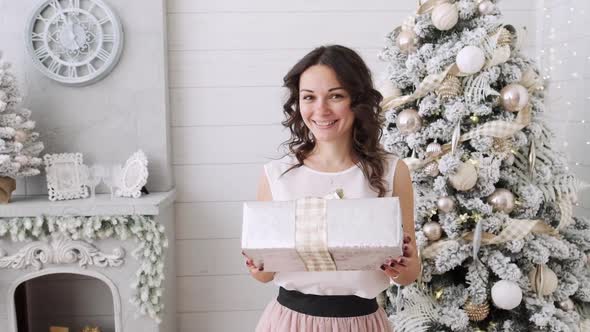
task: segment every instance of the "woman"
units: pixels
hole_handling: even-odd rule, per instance
[[[291,130],[291,138],[286,142],[291,152],[281,159],[266,164],[259,182],[257,200],[292,200],[309,196],[323,196],[339,188],[343,189],[346,198],[399,196],[404,228],[404,255],[384,262],[380,271],[350,271],[266,273],[263,266],[257,266],[247,257],[246,263],[253,277],[262,282],[274,281],[280,288],[278,298],[268,305],[259,322],[256,331],[392,331],[385,313],[377,304],[375,297],[390,285],[391,280],[404,286],[415,281],[420,271],[420,263],[416,253],[413,214],[413,191],[409,170],[403,162],[383,149],[379,142],[382,132],[383,120],[379,104],[383,98],[373,87],[369,70],[358,54],[346,47],[335,45],[315,49],[300,60],[283,79],[290,94],[283,108],[287,119],[282,124]]]

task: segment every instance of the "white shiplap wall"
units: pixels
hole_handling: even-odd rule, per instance
[[[385,64],[378,62],[377,55],[383,45],[384,36],[403,21],[416,8],[417,0],[366,0],[285,1],[263,0],[168,0],[168,42],[173,162],[178,197],[176,205],[177,249],[177,303],[179,331],[251,331],[264,307],[277,291],[272,284],[263,285],[251,279],[247,273],[240,251],[241,201],[254,199],[256,182],[268,157],[278,157],[277,146],[288,137],[279,124],[282,119],[282,77],[297,60],[313,48],[323,44],[338,43],[357,49],[377,76],[385,69]],[[518,26],[526,25],[529,31],[536,31],[535,0],[505,1],[500,6],[504,10],[506,22]],[[535,37],[525,43],[526,52],[533,54],[536,46]]]

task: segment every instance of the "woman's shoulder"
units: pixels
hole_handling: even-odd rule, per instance
[[[263,165],[267,173],[267,174],[273,178],[277,178],[287,170],[298,163],[296,158],[292,154],[287,154],[277,159],[272,159]]]

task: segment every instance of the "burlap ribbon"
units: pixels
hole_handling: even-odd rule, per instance
[[[509,219],[506,226],[498,235],[486,232],[482,232],[481,245],[494,245],[516,240],[520,240],[530,233],[537,234],[546,234],[554,236],[557,235],[557,231],[553,228],[540,220],[527,220]],[[426,259],[432,259],[438,255],[439,253],[447,248],[459,245],[461,240],[466,241],[472,241],[474,236],[474,232],[468,232],[459,239],[451,239],[438,241],[428,246],[422,250],[422,256]]]
[[[317,197],[309,197],[296,200],[295,241],[295,248],[307,271],[336,271],[336,265],[328,250],[327,239],[327,221],[326,212],[328,199],[339,199],[343,198],[343,193],[340,189],[321,198]]]

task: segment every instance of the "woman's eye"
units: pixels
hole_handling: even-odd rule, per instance
[[[302,100],[312,100],[313,98],[314,97],[310,95],[306,95],[302,97]]]
[[[333,99],[340,99],[344,97],[343,95],[339,94],[335,94],[330,97]]]

